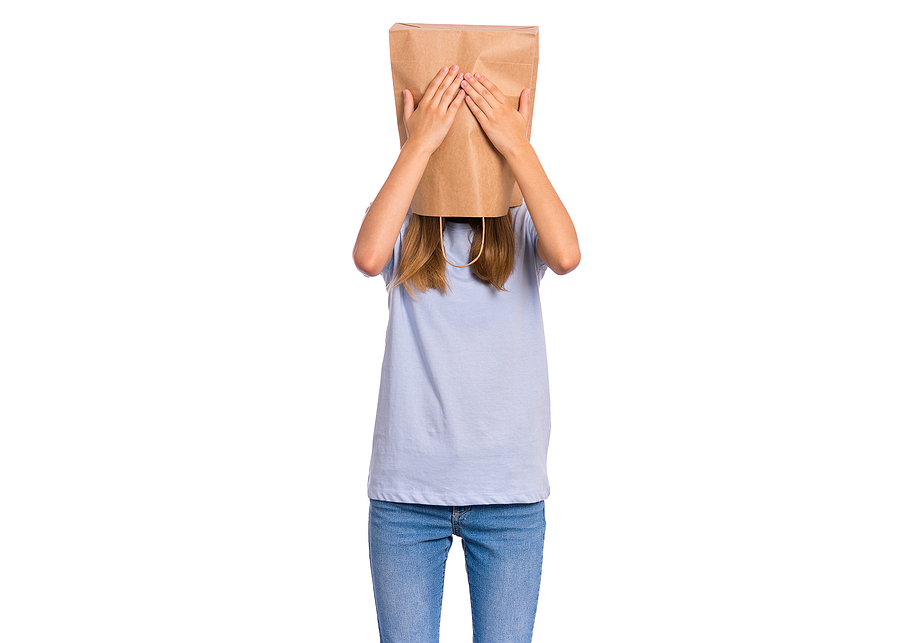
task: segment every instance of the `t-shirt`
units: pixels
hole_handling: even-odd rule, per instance
[[[536,502],[548,498],[547,455],[550,431],[550,407],[547,358],[538,286],[547,268],[537,253],[537,233],[525,203],[511,210],[516,247],[514,269],[501,292],[477,279],[469,269],[445,265],[449,288],[444,296],[438,290],[417,291],[415,301],[402,285],[388,291],[389,315],[368,482],[368,498],[394,502],[457,506]],[[457,265],[468,264],[473,230],[468,224],[444,220],[444,247],[447,259]],[[388,285],[398,265],[409,212],[382,275]]]

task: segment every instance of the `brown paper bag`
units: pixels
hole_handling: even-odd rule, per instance
[[[417,105],[428,85],[441,67],[458,64],[461,71],[482,73],[500,89],[513,106],[518,107],[521,90],[530,88],[530,110],[526,133],[530,137],[538,63],[538,27],[395,23],[389,32],[392,76],[401,146],[406,142],[402,90],[409,88]],[[412,202],[412,212],[427,216],[460,217],[497,217],[505,215],[510,207],[521,205],[522,197],[507,161],[494,147],[467,106],[462,105],[446,138],[430,159]]]

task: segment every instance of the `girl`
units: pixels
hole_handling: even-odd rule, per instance
[[[457,65],[439,70],[416,107],[408,89],[403,92],[407,139],[388,178],[367,211],[353,251],[355,265],[367,276],[382,275],[388,287],[389,317],[368,484],[370,561],[381,642],[437,643],[445,565],[453,534],[462,539],[469,582],[475,643],[522,643],[531,641],[540,581],[545,527],[543,500],[549,496],[546,461],[550,427],[547,366],[538,287],[547,266],[557,274],[567,274],[579,264],[580,252],[575,229],[526,136],[530,90],[522,90],[517,110],[490,80],[478,73],[463,73]],[[464,101],[498,151],[504,155],[524,196],[524,204],[495,219],[447,219],[414,215],[409,208],[430,156],[440,145]]]

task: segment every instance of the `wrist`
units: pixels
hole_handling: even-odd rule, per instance
[[[400,150],[410,155],[429,157],[433,154],[436,149],[419,139],[410,138],[409,137]]]
[[[524,138],[520,141],[518,141],[502,152],[503,156],[510,162],[522,159],[534,154],[533,148],[527,138]]]

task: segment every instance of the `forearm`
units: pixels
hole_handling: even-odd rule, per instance
[[[506,157],[523,195],[539,238],[538,250],[542,260],[557,274],[564,274],[574,269],[580,261],[580,250],[574,225],[566,209],[547,176],[532,146],[527,142],[507,153]]]
[[[408,143],[403,146],[387,179],[372,203],[362,223],[353,252],[354,262],[359,270],[368,275],[373,276],[379,274],[389,259],[401,227],[431,154],[426,148]]]

